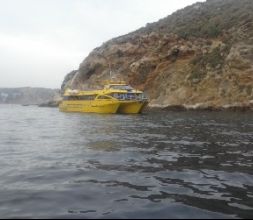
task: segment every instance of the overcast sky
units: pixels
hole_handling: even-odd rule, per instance
[[[27,86],[36,87],[59,88],[66,74],[74,69],[78,69],[79,65],[92,50],[111,38],[128,33],[146,25],[146,23],[155,22],[179,9],[198,1],[196,0],[0,0],[0,87],[22,87]]]

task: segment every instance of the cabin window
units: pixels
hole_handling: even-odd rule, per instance
[[[112,96],[117,99],[120,100],[126,100],[127,98],[127,94],[119,93],[114,93]]]
[[[87,95],[85,96],[65,96],[64,99],[66,101],[83,101],[87,100],[85,101],[93,100],[97,97],[93,95]]]
[[[81,96],[79,97],[81,101],[82,100],[93,100],[97,97],[93,95],[87,95],[85,96]]]
[[[143,93],[137,94],[139,93],[135,94],[137,93],[113,93],[112,96],[117,99],[120,100],[146,100],[147,98],[145,94]]]
[[[129,91],[134,89],[130,86],[116,85],[112,86],[111,85],[111,89],[120,90],[126,90]]]
[[[115,93],[111,95],[113,96],[113,97],[117,99],[120,99],[120,94],[116,93]]]
[[[127,95],[127,99],[132,100],[134,100],[136,98],[135,95],[135,94],[130,93],[128,94]]]
[[[76,96],[65,96],[64,99],[66,101],[74,101],[78,100],[78,97]]]
[[[96,99],[105,100],[109,100],[112,99],[108,96],[100,96]]]

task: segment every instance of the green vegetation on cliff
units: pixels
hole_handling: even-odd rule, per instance
[[[181,37],[187,38],[191,37],[204,38],[214,38],[220,36],[225,32],[233,28],[239,28],[243,24],[253,21],[253,5],[251,0],[208,0],[204,3],[197,3],[193,5],[178,11],[172,15],[159,21],[159,22],[147,25],[147,29],[141,29],[145,32],[146,30],[167,33],[173,32]]]

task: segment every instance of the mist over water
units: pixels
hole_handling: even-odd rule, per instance
[[[157,218],[253,218],[253,113],[246,113],[170,112],[150,113],[142,115],[118,115],[72,114],[61,113],[56,109],[17,106],[13,105],[0,105],[0,112],[0,217],[5,218]]]

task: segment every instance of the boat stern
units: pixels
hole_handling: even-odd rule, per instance
[[[148,102],[140,101],[121,101],[120,105],[118,109],[118,113],[123,114],[141,114],[144,109],[148,104]]]

